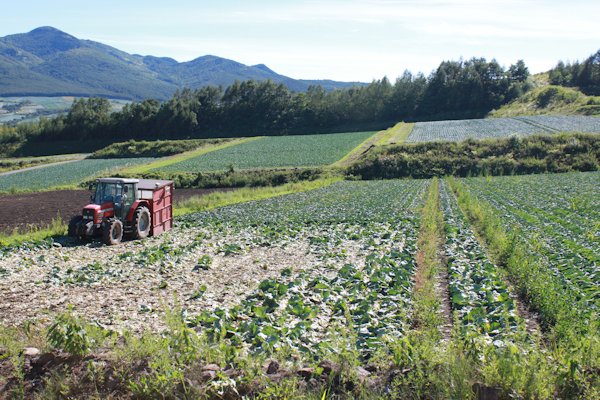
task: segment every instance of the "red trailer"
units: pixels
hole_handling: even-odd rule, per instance
[[[91,197],[91,203],[84,207],[82,214],[72,218],[69,224],[69,235],[84,238],[96,236],[101,234],[105,243],[111,245],[119,243],[126,234],[135,239],[140,239],[152,235],[157,235],[172,228],[172,210],[173,182],[165,180],[135,179],[122,178],[100,178],[89,188],[94,191]]]

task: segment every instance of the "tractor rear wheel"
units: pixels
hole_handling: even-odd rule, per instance
[[[80,215],[75,215],[77,216],[72,217],[68,225],[68,236],[74,237],[77,236],[77,226],[83,219],[84,218]]]
[[[123,225],[121,221],[117,220],[111,220],[113,221],[108,221],[103,224],[103,231],[102,229],[103,237],[103,242],[108,245],[115,245],[121,242],[123,235]]]
[[[133,217],[132,226],[133,229],[132,234],[133,239],[141,239],[145,238],[149,235],[151,227],[151,216],[149,211],[147,207],[140,207],[136,209]]]

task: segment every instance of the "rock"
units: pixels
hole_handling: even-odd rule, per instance
[[[32,347],[25,347],[23,353],[25,357],[34,357],[40,354],[41,352],[38,348]]]
[[[312,368],[301,368],[296,372],[297,374],[298,375],[306,379],[310,378],[313,374],[314,376],[314,369]]]
[[[52,246],[58,248],[64,247],[60,244],[61,243],[56,242],[52,242]]]
[[[323,374],[330,375],[333,373],[338,373],[340,369],[338,365],[328,360],[323,360],[319,365],[319,367],[323,369]]]
[[[208,365],[204,365],[201,369],[203,371],[212,371],[214,372],[221,371],[221,369],[218,365],[214,364],[206,364]]]
[[[201,378],[206,381],[214,379],[216,376],[216,372],[213,370],[206,370],[201,373]]]
[[[361,383],[365,381],[371,374],[371,373],[362,367],[358,366],[356,369],[357,374],[358,378]]]
[[[267,368],[266,373],[270,375],[274,374],[278,372],[280,366],[278,362],[274,360],[272,360],[269,364]]]

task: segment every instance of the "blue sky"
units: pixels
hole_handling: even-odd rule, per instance
[[[561,1],[387,0],[305,0],[301,1],[247,0],[194,1],[188,0],[155,1],[123,0],[84,1],[60,0],[6,1],[1,12],[0,36],[29,31],[39,26],[53,26],[77,37],[99,41],[131,53],[167,56],[184,62],[209,53],[251,65],[263,63],[277,72],[298,79],[331,79],[349,81],[369,81],[387,76],[394,81],[405,69],[430,73],[442,60],[477,57],[494,58],[506,66],[522,58],[533,72],[545,71],[555,65],[558,60],[583,59],[600,48],[600,0]]]

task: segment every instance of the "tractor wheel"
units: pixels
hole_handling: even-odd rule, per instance
[[[123,225],[121,221],[117,220],[109,221],[103,224],[103,242],[108,245],[115,245],[121,242],[123,235]]]
[[[74,237],[77,236],[77,226],[83,219],[84,218],[80,215],[75,215],[77,216],[72,217],[68,225],[68,236]]]
[[[132,234],[133,239],[141,239],[145,238],[149,235],[151,227],[151,216],[149,211],[147,207],[139,207],[135,212],[133,217],[132,226],[133,229]]]

